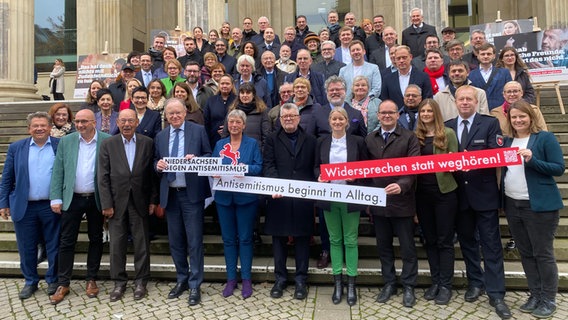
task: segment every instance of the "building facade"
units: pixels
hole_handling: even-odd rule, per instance
[[[302,14],[307,16],[311,30],[317,31],[325,24],[328,9],[337,9],[341,20],[346,12],[354,12],[359,24],[363,18],[370,18],[378,14],[384,15],[386,24],[394,27],[399,33],[410,24],[409,13],[413,7],[423,8],[426,22],[435,26],[439,30],[448,25],[456,28],[458,32],[467,33],[469,25],[495,21],[498,11],[501,19],[523,19],[537,17],[540,28],[558,25],[565,27],[568,21],[568,0],[511,0],[505,1],[483,0],[345,0],[323,1],[285,0],[122,0],[0,0],[0,101],[39,99],[50,92],[47,86],[49,69],[55,58],[63,57],[68,65],[66,92],[72,93],[75,74],[73,64],[78,55],[101,52],[105,49],[109,52],[129,52],[133,50],[143,51],[151,45],[150,32],[154,29],[173,29],[177,26],[188,31],[197,25],[207,30],[219,28],[224,21],[230,22],[232,26],[241,26],[243,18],[250,17],[255,23],[259,16],[267,16],[276,32],[280,35],[286,26],[295,25],[295,16]],[[47,14],[58,6],[61,10],[51,17]],[[37,68],[37,84],[34,84],[35,74]]]

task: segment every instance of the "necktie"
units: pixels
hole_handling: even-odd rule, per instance
[[[390,134],[389,132],[383,132],[383,137],[386,144],[388,140],[388,138]]]
[[[144,83],[145,87],[149,87],[148,86],[151,80],[151,74],[149,72],[145,72],[147,73],[144,73]]]
[[[460,144],[463,150],[464,149],[465,149],[467,145],[468,135],[468,127],[469,121],[467,120],[462,120],[462,123],[464,127],[461,135]]]
[[[175,131],[175,135],[170,154],[170,157],[178,157],[179,139],[179,135],[180,129],[178,128],[173,131]],[[176,173],[174,172],[170,172],[168,175],[168,181],[171,182],[175,180],[176,178]]]

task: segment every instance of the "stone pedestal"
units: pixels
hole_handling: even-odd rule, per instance
[[[0,0],[0,101],[37,100],[42,98],[36,94],[37,90],[33,84],[34,74],[34,0]]]

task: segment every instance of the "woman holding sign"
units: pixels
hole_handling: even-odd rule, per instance
[[[426,291],[423,297],[427,300],[435,300],[436,304],[444,305],[449,303],[452,296],[452,280],[454,272],[454,245],[453,240],[455,231],[454,227],[455,215],[458,209],[457,184],[451,172],[439,172],[417,175],[417,181],[416,198],[418,219],[425,239],[425,245],[432,278],[432,285]],[[445,154],[458,151],[458,142],[455,132],[451,129],[445,127],[444,122],[438,103],[430,98],[422,101],[418,107],[418,120],[416,130],[416,134],[421,147],[421,155]]]
[[[344,256],[347,272],[348,281],[347,298],[347,303],[351,306],[355,305],[357,298],[355,283],[358,265],[358,232],[360,212],[364,208],[360,205],[335,202],[319,201],[315,205],[323,209],[329,234],[332,271],[334,278],[334,291],[332,295],[332,301],[335,305],[342,301],[343,289],[342,275]],[[349,125],[349,117],[343,107],[334,107],[329,115],[329,124],[332,130],[332,134],[319,138],[316,147],[315,174],[320,182],[331,182],[320,179],[320,164],[339,163],[367,160],[368,156],[364,138],[346,133]],[[352,178],[345,180],[335,180],[330,183],[343,184],[356,184]]]
[[[252,295],[251,273],[253,254],[253,233],[259,197],[255,194],[220,191],[216,191],[214,195],[218,213],[224,247],[227,275],[227,283],[222,293],[225,298],[232,295],[237,286],[237,261],[240,256],[242,287],[241,296],[246,299]],[[213,154],[223,158],[222,163],[227,164],[248,165],[248,175],[260,175],[262,171],[262,157],[258,141],[243,134],[247,121],[247,115],[242,110],[236,109],[230,112],[227,117],[227,128],[230,136],[219,140],[216,144]]]
[[[538,318],[546,318],[551,316],[556,310],[555,298],[558,287],[558,270],[554,254],[553,241],[559,222],[559,210],[563,208],[562,198],[553,176],[563,176],[565,168],[562,151],[556,138],[552,133],[541,130],[537,124],[534,110],[529,103],[523,100],[519,100],[511,105],[507,117],[512,137],[505,140],[505,147],[519,147],[518,153],[522,159],[522,165],[508,166],[504,168],[501,188],[504,195],[504,206],[510,230],[515,239],[529,287],[530,297],[520,308],[521,312],[529,313]]]

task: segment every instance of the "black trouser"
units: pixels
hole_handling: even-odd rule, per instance
[[[73,199],[67,211],[63,211],[61,217],[61,231],[58,266],[59,285],[65,286],[69,286],[72,274],[74,261],[75,249],[83,213],[87,214],[89,243],[87,261],[87,273],[86,280],[96,280],[103,251],[103,241],[102,237],[103,227],[103,217],[100,211],[97,210],[94,194],[87,196],[83,196],[78,194],[74,194]]]

